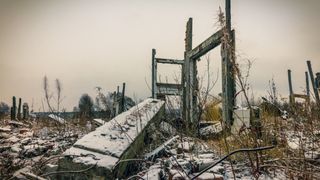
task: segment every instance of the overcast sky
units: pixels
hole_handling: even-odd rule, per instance
[[[57,77],[62,81],[64,99],[63,106],[70,110],[78,104],[79,98],[84,92],[94,96],[96,86],[102,87],[104,92],[113,91],[123,82],[127,83],[127,95],[143,99],[151,95],[149,87],[151,70],[151,48],[157,48],[157,57],[183,58],[184,46],[185,25],[189,17],[193,17],[193,48],[217,30],[217,16],[220,5],[224,9],[224,0],[106,0],[78,0],[36,1],[0,0],[0,100],[11,104],[11,96],[21,97],[31,105],[34,98],[34,110],[38,112],[43,97],[42,80],[45,74],[49,78],[51,89],[54,90],[54,81]],[[252,59],[253,63],[250,80],[255,96],[265,95],[268,88],[268,81],[273,78],[281,95],[285,97],[288,93],[287,72],[288,68],[292,69],[294,91],[298,93],[302,92],[305,86],[304,73],[307,69],[305,60],[311,60],[315,72],[320,70],[320,56],[319,52],[320,40],[318,34],[320,26],[320,0],[232,0],[232,25],[236,32],[236,39],[238,58],[239,63],[245,63],[244,59]],[[220,47],[210,52],[210,71],[215,79],[221,68]],[[179,67],[158,66],[163,81],[167,75],[170,82],[173,76],[179,76]],[[199,75],[202,76],[205,71],[205,60],[199,62]],[[213,94],[221,93],[221,79],[214,88]]]

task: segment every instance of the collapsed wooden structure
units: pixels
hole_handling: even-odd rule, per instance
[[[177,95],[181,96],[182,102],[182,117],[189,125],[189,127],[195,127],[196,121],[199,115],[199,107],[198,105],[199,91],[197,75],[197,62],[200,58],[211,50],[221,45],[222,71],[222,95],[223,115],[223,119],[227,127],[231,127],[233,120],[233,111],[235,104],[235,93],[236,89],[235,80],[235,76],[233,71],[234,61],[235,34],[231,27],[231,5],[230,0],[225,0],[225,20],[221,29],[211,35],[211,36],[194,48],[192,44],[192,33],[193,29],[192,22],[192,18],[189,18],[186,26],[185,45],[184,59],[180,60],[159,58],[155,58],[156,52],[155,48],[152,51],[152,98],[161,98],[167,95]],[[175,84],[157,83],[157,64],[162,63],[178,65],[182,65],[182,75],[181,84]]]
[[[289,102],[292,106],[295,103],[297,98],[304,99],[307,106],[310,105],[310,101],[311,97],[310,92],[310,86],[309,81],[311,81],[311,83],[313,90],[313,94],[315,98],[316,103],[319,104],[320,104],[319,92],[320,90],[320,72],[316,73],[316,77],[314,77],[314,75],[313,70],[311,65],[311,61],[307,61],[308,73],[306,70],[305,74],[306,88],[306,93],[304,94],[300,94],[294,93],[293,87],[292,84],[291,70],[289,68],[288,71],[288,76],[289,94]]]

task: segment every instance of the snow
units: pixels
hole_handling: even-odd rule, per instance
[[[64,154],[69,155],[79,154],[79,151],[87,151],[93,154],[93,152],[100,157],[99,161],[95,160],[102,165],[106,165],[108,168],[111,162],[113,164],[120,158],[123,153],[131,144],[144,128],[148,125],[149,121],[153,118],[163,105],[164,101],[153,99],[146,99],[146,100],[126,111],[120,114],[113,119],[107,122],[103,125],[99,127],[94,131],[86,135],[82,138],[77,141],[71,149],[67,150]],[[92,163],[92,158],[87,156],[85,157],[77,157],[76,160],[80,162],[87,163]]]
[[[100,126],[106,123],[107,122],[101,119],[93,119],[94,122]]]
[[[62,124],[65,123],[65,120],[62,118],[54,114],[49,114],[48,117],[50,117],[52,119],[57,121]]]
[[[65,151],[64,155],[67,156],[76,156],[73,160],[73,162],[77,163],[81,163],[87,165],[93,165],[97,164],[97,166],[101,167],[105,167],[109,169],[113,168],[113,167],[117,162],[120,159],[111,156],[109,155],[105,155],[98,153],[82,149],[74,147],[71,147],[71,148]]]
[[[180,136],[174,136],[174,137],[170,139],[157,148],[153,151],[149,153],[145,154],[146,159],[148,159],[155,156],[162,151],[165,150],[165,146],[166,147],[178,138]]]
[[[0,127],[0,132],[10,132],[11,130],[10,126],[5,126],[7,127]]]
[[[200,134],[204,136],[215,134],[217,134],[221,132],[222,132],[222,127],[220,123],[216,123],[216,124],[211,125],[200,129]]]
[[[160,164],[156,164],[151,166],[150,166],[148,170],[142,178],[144,179],[155,180],[159,180],[160,178],[160,172],[162,169]]]

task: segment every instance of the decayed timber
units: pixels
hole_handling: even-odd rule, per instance
[[[168,64],[172,64],[183,65],[184,64],[184,60],[171,59],[159,58],[155,58],[157,63]]]
[[[210,36],[210,37],[193,49],[188,53],[188,56],[192,59],[196,60],[207,53],[208,52],[213,49],[219,45],[220,45],[223,34],[222,30],[219,30],[219,31]]]
[[[320,102],[319,93],[315,84],[315,80],[312,68],[311,63],[310,61],[307,61],[307,64],[308,68],[311,81],[312,86],[313,88],[315,97],[317,104],[320,104]]]

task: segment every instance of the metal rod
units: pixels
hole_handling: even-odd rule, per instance
[[[210,169],[220,163],[224,160],[228,158],[230,156],[237,153],[244,152],[250,152],[259,151],[268,150],[273,148],[276,146],[272,145],[274,146],[269,146],[256,148],[246,149],[240,149],[233,151],[230,153],[226,155],[222,158],[216,162],[209,166],[203,170],[198,174],[195,176],[190,179],[193,180],[200,176],[202,174]]]

